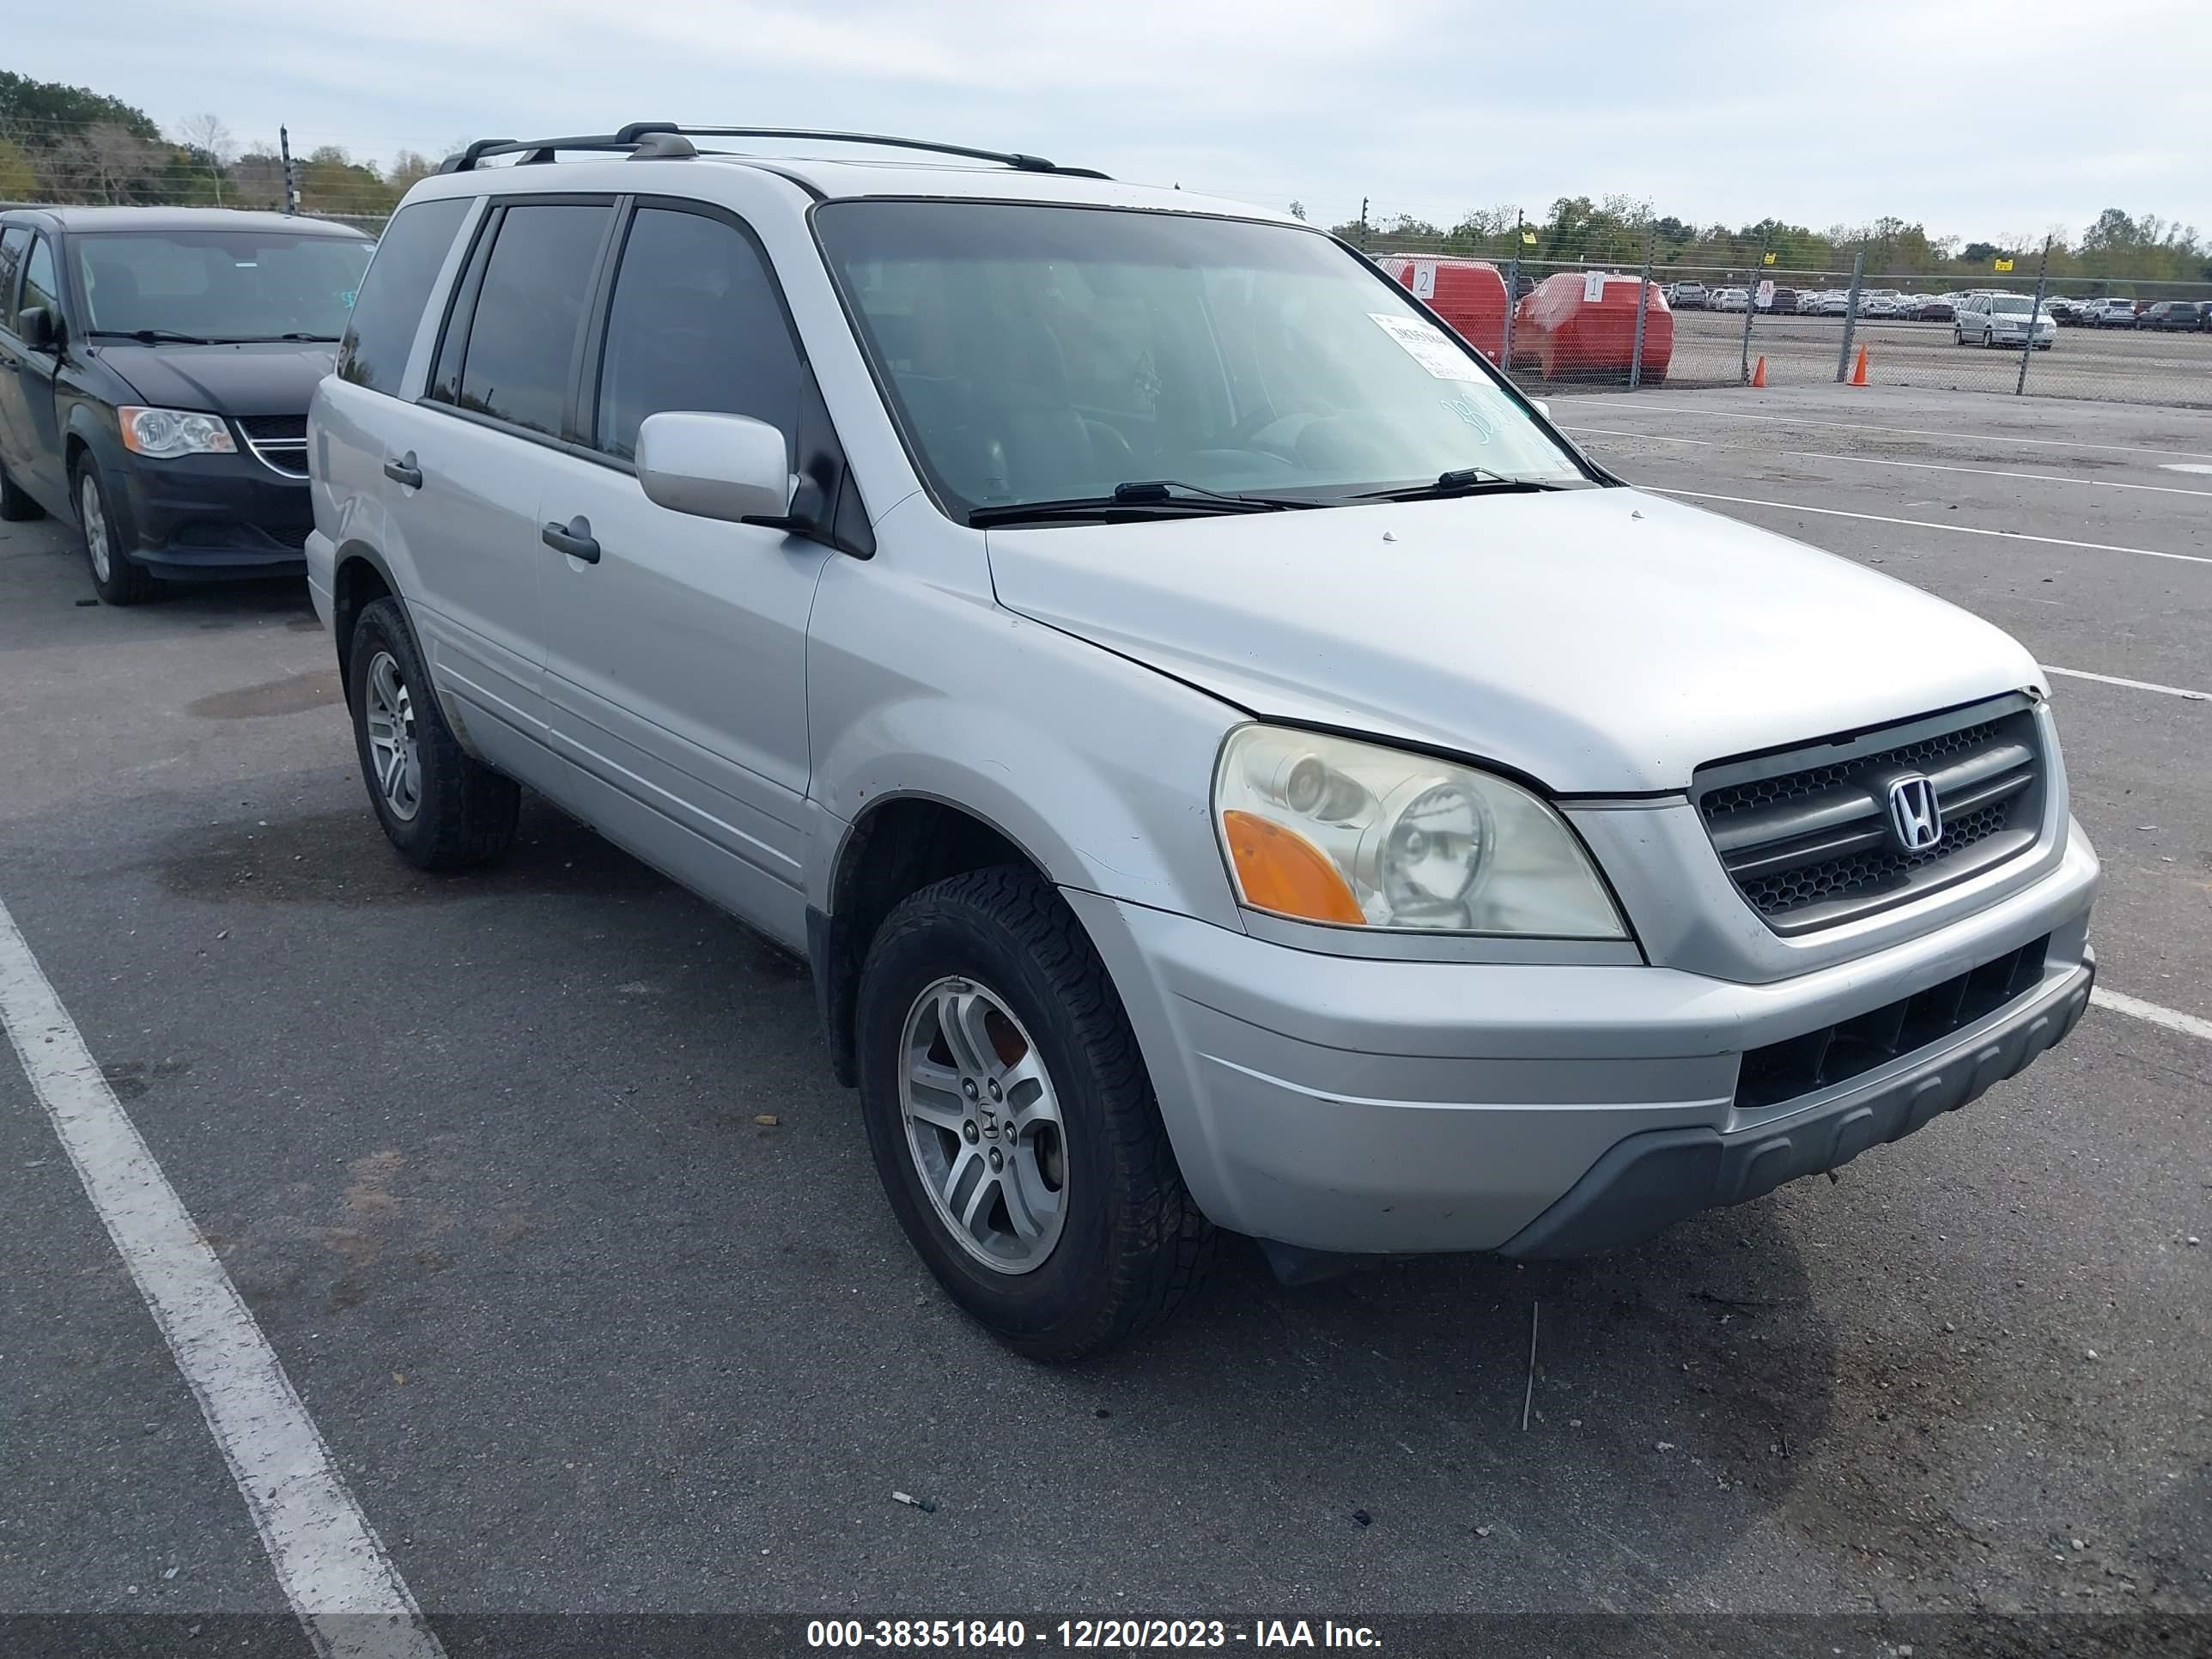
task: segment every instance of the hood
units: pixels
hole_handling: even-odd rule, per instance
[[[1679,792],[1702,763],[1927,714],[2044,681],[2031,655],[2000,630],[1916,588],[1787,538],[1639,490],[1607,489],[1110,526],[1026,527],[988,532],[996,594],[1007,608],[1160,669],[1259,715],[1413,741],[1503,764],[1564,793]]]
[[[100,343],[94,351],[98,362],[125,379],[148,406],[180,408],[242,416],[306,414],[317,384],[334,368],[335,344],[283,342],[218,345],[148,344],[121,342]]]

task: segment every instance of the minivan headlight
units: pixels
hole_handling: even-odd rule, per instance
[[[1214,820],[1240,902],[1249,908],[1309,921],[1346,927],[1493,935],[1618,939],[1628,935],[1608,891],[1572,830],[1549,805],[1525,788],[1495,775],[1412,752],[1290,728],[1251,724],[1233,731],[1223,746],[1214,787]]]
[[[158,459],[168,459],[198,453],[233,453],[237,447],[228,424],[222,416],[199,412],[137,406],[123,406],[117,410],[121,435],[126,448],[136,453]]]

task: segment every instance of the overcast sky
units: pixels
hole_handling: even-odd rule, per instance
[[[1649,0],[1519,0],[1511,5],[1419,0],[920,0],[907,4],[596,0],[295,0],[282,8],[177,0],[99,0],[95,7],[25,6],[9,25],[0,66],[120,95],[168,126],[212,110],[249,143],[289,123],[296,150],[331,142],[383,161],[403,147],[441,154],[463,137],[601,131],[632,118],[854,127],[1029,150],[1131,179],[1207,189],[1279,206],[1298,198],[1319,222],[1405,212],[1448,223],[1469,207],[1516,204],[1540,218],[1559,195],[1629,193],[1686,221],[1747,223],[1768,215],[1820,228],[1892,213],[1940,234],[1996,240],[2086,226],[2106,205],[2212,228],[2212,3],[2201,0],[1820,0],[1712,6]]]

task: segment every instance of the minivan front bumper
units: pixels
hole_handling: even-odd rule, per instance
[[[1067,893],[1111,971],[1141,1043],[1184,1177],[1202,1209],[1219,1225],[1307,1249],[1347,1253],[1499,1250],[1519,1255],[1577,1255],[1632,1243],[1700,1209],[1753,1198],[1784,1181],[1831,1168],[1966,1103],[2064,1036],[2086,1006],[2095,964],[2085,935],[2100,867],[2077,824],[2062,857],[2043,878],[1965,918],[1866,956],[1769,984],[1740,983],[1660,966],[1441,963],[1323,956],[1091,893]],[[2039,945],[2040,969],[1998,1006],[1939,1037],[1832,1085],[1761,1106],[1738,1103],[1743,1055],[1865,1016]]]

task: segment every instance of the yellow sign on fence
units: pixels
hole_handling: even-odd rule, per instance
[[[1521,239],[1524,245],[1533,246],[1536,245],[1538,239],[1536,234],[1534,230],[1523,229],[1521,234]]]
[[[1776,264],[1778,257],[1775,252],[1770,252],[1763,254],[1762,261],[1764,265],[1771,266]]]
[[[2014,259],[2008,258],[1998,258],[1994,260],[1994,270],[2000,273],[2011,272],[2014,269]]]

